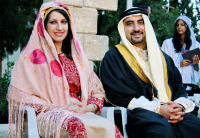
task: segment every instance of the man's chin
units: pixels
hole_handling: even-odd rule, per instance
[[[139,44],[143,42],[143,40],[136,40],[138,41],[135,40],[131,40],[131,44],[135,45],[133,44]]]

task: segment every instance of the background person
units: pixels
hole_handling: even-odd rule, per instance
[[[179,70],[181,74],[182,78],[184,84],[194,84],[196,85],[199,81],[199,57],[198,55],[194,55],[193,57],[193,61],[191,61],[187,59],[183,59],[182,54],[183,53],[189,50],[192,50],[196,48],[199,48],[200,46],[199,42],[196,41],[195,35],[192,29],[191,28],[191,24],[190,19],[186,16],[180,16],[176,19],[175,24],[175,32],[173,38],[166,39],[163,43],[162,47],[161,49],[172,58],[176,66]]]
[[[86,57],[77,39],[72,18],[71,13],[68,7],[58,2],[49,2],[42,5],[36,19],[34,28],[32,34],[28,43],[21,53],[13,69],[8,95],[9,101],[9,123],[11,124],[15,123],[16,126],[15,137],[22,137],[23,120],[24,116],[23,115],[26,106],[33,107],[37,114],[37,122],[39,130],[39,134],[43,137],[68,137],[73,138],[77,137],[86,138],[107,138],[122,137],[119,131],[116,132],[114,123],[113,125],[106,119],[94,114],[95,113],[99,114],[103,106],[103,102],[105,94],[101,82],[92,70]],[[13,136],[11,132],[9,136]]]
[[[150,5],[147,3],[143,1],[139,2],[134,6],[145,9],[147,11],[148,15],[149,19],[150,18],[151,10]]]

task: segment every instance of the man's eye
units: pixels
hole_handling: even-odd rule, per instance
[[[128,26],[129,26],[133,23],[129,22],[125,24],[127,25]]]
[[[139,22],[139,24],[144,24],[144,21],[140,21],[142,22]]]

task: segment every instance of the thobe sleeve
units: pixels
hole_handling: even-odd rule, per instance
[[[190,101],[192,100],[186,99],[185,97],[181,97],[177,99],[173,102],[183,105],[181,106],[184,106],[186,114],[187,113],[192,112],[193,111],[195,106],[194,102]]]
[[[160,109],[160,103],[159,98],[158,100],[155,96],[154,100],[150,101],[146,98],[143,96],[142,96],[138,98],[133,98],[129,104],[128,107],[128,109],[133,110],[135,108],[143,108],[154,112],[159,113]]]

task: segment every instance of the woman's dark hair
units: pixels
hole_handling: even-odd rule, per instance
[[[49,19],[49,16],[51,12],[56,11],[62,14],[66,19],[68,23],[68,33],[66,37],[63,41],[62,47],[62,51],[68,58],[72,59],[71,48],[72,30],[71,32],[70,20],[68,14],[64,11],[60,9],[57,9],[53,10],[49,13],[48,14],[45,19],[44,22],[45,28],[46,30],[47,23]]]
[[[181,38],[180,34],[177,32],[177,28],[176,27],[178,20],[177,20],[175,24],[175,31],[172,42],[173,42],[176,53],[181,52],[182,49]],[[190,38],[191,33],[189,28],[185,21],[183,21],[186,27],[186,35],[185,33],[184,43],[186,43],[186,50],[190,50],[188,49],[190,48],[192,44],[192,40]]]

